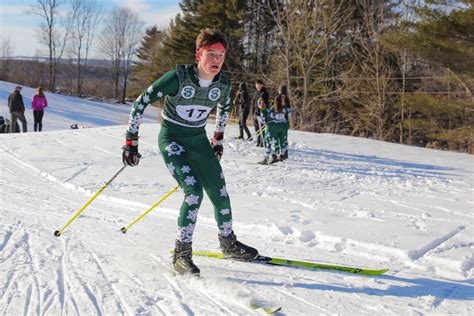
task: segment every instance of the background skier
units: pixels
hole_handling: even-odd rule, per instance
[[[275,98],[273,105],[273,110],[275,121],[275,131],[273,135],[275,142],[275,153],[280,161],[284,160],[288,158],[288,132],[290,124],[290,119],[291,111],[290,100],[287,94],[287,89],[286,85],[281,85],[279,88],[279,94]]]
[[[258,163],[261,164],[270,164],[274,163],[278,161],[275,150],[275,146],[276,140],[274,136],[277,130],[276,127],[274,109],[267,106],[263,98],[260,98],[257,103],[259,108],[260,112],[259,122],[263,128],[265,133],[264,136],[263,144],[266,149],[264,159]]]
[[[258,104],[259,99],[262,98],[268,108],[269,104],[269,96],[266,90],[264,82],[261,80],[256,80],[255,84],[256,90],[253,97],[252,104],[253,121],[254,127],[256,134],[259,134],[256,145],[262,147],[263,147],[264,130],[260,131],[261,127],[262,127],[259,122],[260,110]]]

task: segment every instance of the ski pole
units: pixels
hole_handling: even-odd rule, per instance
[[[167,198],[173,193],[177,190],[179,189],[179,185],[178,185],[171,190],[157,202],[153,205],[141,215],[131,223],[128,226],[124,227],[121,228],[122,233],[126,233],[130,227],[137,223],[140,220],[147,214],[162,202]]]
[[[267,125],[266,123],[262,125],[261,124],[259,120],[258,122],[259,130],[256,135],[257,141],[258,143],[258,138],[261,137],[263,145],[265,146],[263,147],[266,147],[265,140],[265,138],[263,136],[264,129]]]
[[[91,198],[87,201],[85,205],[80,209],[79,210],[60,230],[55,230],[54,234],[55,237],[59,237],[64,230],[82,213],[89,204],[91,204],[94,199],[101,194],[104,189],[124,170],[127,165],[124,164],[118,172]]]
[[[261,127],[259,122],[259,130],[256,134],[256,138],[257,137],[261,136],[259,135],[263,133],[263,131],[267,124],[263,124]]]

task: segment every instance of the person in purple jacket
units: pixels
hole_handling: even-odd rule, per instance
[[[42,121],[44,113],[44,110],[47,106],[47,100],[43,92],[43,91],[42,87],[38,87],[34,96],[32,100],[32,105],[34,120],[34,129],[35,133],[37,131],[41,132],[42,130]]]

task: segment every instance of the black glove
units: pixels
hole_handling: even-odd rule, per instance
[[[122,146],[123,153],[122,154],[123,163],[130,166],[134,166],[138,165],[141,155],[138,151],[138,139],[126,139],[126,142],[124,146]]]
[[[215,136],[211,141],[211,145],[214,153],[219,162],[223,154],[223,144],[222,146],[223,140],[221,139],[222,140],[217,140]]]

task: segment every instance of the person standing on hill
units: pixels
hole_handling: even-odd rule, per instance
[[[26,133],[27,131],[27,122],[24,114],[25,110],[25,107],[23,102],[23,98],[21,94],[22,87],[17,85],[14,91],[8,98],[8,103],[9,111],[11,115],[11,127],[10,129],[11,133],[19,132],[16,127],[17,127],[17,119],[22,123],[23,132]]]
[[[288,96],[288,91],[286,85],[283,84],[279,86],[278,94],[275,98],[274,102],[274,106],[275,120],[276,118],[278,132],[277,137],[278,142],[279,150],[277,150],[278,158],[280,161],[288,159],[288,131],[290,127],[291,115],[291,107],[290,100]]]
[[[239,87],[239,91],[237,92],[234,100],[234,104],[239,111],[239,131],[240,131],[238,139],[244,139],[244,130],[247,136],[247,140],[251,140],[251,134],[246,124],[247,119],[250,111],[249,96],[248,97],[247,87],[245,83],[240,83]]]
[[[32,105],[34,121],[34,129],[35,133],[37,131],[41,132],[42,130],[42,121],[44,113],[44,109],[47,107],[48,103],[45,95],[44,95],[42,87],[38,87],[34,96],[32,100]]]
[[[257,103],[259,107],[260,111],[259,123],[262,125],[265,133],[265,137],[263,141],[264,147],[266,148],[264,160],[257,162],[264,165],[272,164],[278,161],[275,150],[276,140],[275,136],[277,133],[275,118],[274,109],[268,107],[263,98],[260,98]]]
[[[256,80],[255,87],[256,87],[256,91],[253,96],[252,103],[253,122],[255,131],[257,135],[257,141],[256,145],[263,148],[264,140],[264,130],[263,130],[259,120],[260,114],[260,110],[258,105],[259,99],[263,99],[265,103],[266,107],[269,107],[269,96],[264,83],[262,80]]]
[[[163,119],[158,139],[158,145],[163,159],[169,171],[184,191],[184,199],[180,211],[173,260],[174,269],[181,274],[199,274],[200,270],[192,261],[192,240],[199,208],[203,199],[205,190],[213,205],[218,229],[218,240],[225,256],[240,259],[252,259],[258,256],[257,250],[238,241],[233,229],[231,204],[223,172],[219,161],[223,153],[223,141],[225,128],[229,119],[231,83],[226,73],[221,70],[225,59],[227,47],[224,35],[217,30],[205,29],[196,37],[196,64],[179,65],[174,69],[164,74],[142,93],[133,104],[122,155],[124,164],[132,166],[138,165],[141,156],[138,151],[139,127],[145,108],[160,98],[164,98]],[[205,127],[210,113],[217,106],[216,126],[211,143],[207,137]]]

